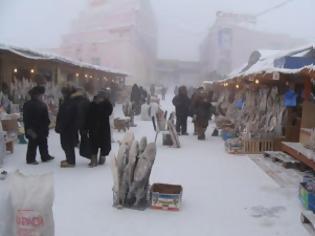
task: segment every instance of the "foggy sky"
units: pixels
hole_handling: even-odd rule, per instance
[[[151,0],[157,19],[159,30],[158,43],[159,41],[159,57],[162,58],[188,60],[198,60],[199,55],[198,49],[209,28],[213,23],[215,18],[215,14],[218,10],[239,13],[256,14],[284,0],[169,0]],[[57,47],[60,42],[60,36],[68,31],[72,21],[87,4],[87,0],[0,0],[0,42],[4,42],[10,44],[35,48],[52,48]],[[315,7],[315,0],[295,0],[286,6],[276,10],[258,19],[257,29],[272,32],[286,33],[294,37],[303,38],[311,42],[315,41],[315,14],[313,14]]]

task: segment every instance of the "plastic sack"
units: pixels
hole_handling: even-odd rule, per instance
[[[10,201],[9,186],[9,182],[8,178],[0,181],[0,236],[12,236],[13,234],[11,224],[11,222],[14,222]]]
[[[9,177],[10,185],[10,195],[13,214],[15,220],[12,224],[13,236],[54,236],[54,224],[52,207],[54,199],[53,180],[53,174],[48,174],[37,176],[26,176],[17,171]]]
[[[151,119],[151,110],[150,112],[151,108],[150,105],[146,104],[143,104],[141,107],[141,120],[144,121],[151,121],[152,117]]]

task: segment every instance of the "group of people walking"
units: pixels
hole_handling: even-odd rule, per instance
[[[67,86],[61,89],[62,95],[56,121],[55,130],[60,136],[61,146],[65,153],[65,160],[60,162],[60,166],[64,168],[73,167],[76,165],[75,147],[80,146],[80,155],[86,158],[90,159],[89,167],[93,167],[105,164],[106,156],[111,152],[111,138],[110,117],[113,111],[113,106],[110,101],[110,94],[108,90],[104,89],[99,90],[91,101],[83,89],[72,87],[74,86]],[[29,90],[30,100],[25,103],[23,107],[23,118],[26,136],[29,141],[27,150],[26,159],[27,164],[35,165],[40,164],[36,160],[36,154],[38,148],[39,150],[42,162],[54,161],[54,157],[49,154],[47,141],[49,134],[50,119],[47,106],[42,99],[46,89],[42,86],[37,86]],[[199,140],[204,140],[207,127],[212,115],[212,106],[211,104],[212,96],[201,87],[194,91],[190,97],[185,86],[181,86],[172,101],[176,111],[176,130],[179,135],[188,135],[187,130],[187,118],[192,116],[195,129],[194,134],[197,135]],[[140,105],[146,100],[149,95],[144,89],[135,84],[132,89],[131,96],[131,101],[135,106]]]
[[[84,90],[70,86],[62,88],[62,97],[57,116],[55,130],[60,136],[61,146],[65,153],[65,160],[60,162],[60,166],[64,168],[73,167],[76,165],[76,161],[75,148],[80,144],[80,155],[90,159],[89,167],[93,167],[104,164],[106,160],[106,156],[111,152],[111,134],[109,118],[113,111],[113,107],[110,101],[110,97],[109,92],[105,89],[100,90],[94,97],[92,101],[89,100]],[[23,109],[23,118],[26,136],[29,141],[26,158],[27,164],[35,165],[39,164],[36,160],[36,152],[38,147],[42,162],[52,161],[55,158],[49,154],[47,140],[49,133],[49,128],[50,122],[47,105],[41,100],[45,92],[45,88],[41,86],[37,86],[28,91],[31,99],[24,104]]]
[[[172,101],[175,107],[176,117],[176,130],[179,135],[188,135],[187,130],[187,120],[190,115],[193,119],[194,127],[194,135],[197,135],[199,140],[205,140],[205,132],[208,126],[208,123],[212,116],[213,110],[211,103],[212,99],[212,95],[205,90],[204,88],[200,87],[193,93],[191,97],[189,97],[187,89],[184,85],[178,88],[178,91]]]

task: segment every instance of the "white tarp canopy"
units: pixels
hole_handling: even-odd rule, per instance
[[[270,73],[277,72],[289,74],[296,73],[306,68],[315,68],[314,65],[308,66],[302,68],[296,69],[289,69],[275,66],[275,62],[285,57],[290,56],[302,57],[313,51],[315,49],[314,45],[309,45],[304,47],[292,50],[288,50],[278,51],[268,50],[268,52],[264,50],[257,51],[252,54],[256,53],[260,53],[259,59],[255,62],[251,64],[250,62],[244,66],[232,72],[227,78],[230,79],[237,77],[247,76],[255,74],[264,73]]]
[[[66,64],[79,67],[85,69],[89,69],[96,70],[100,72],[103,72],[116,75],[119,76],[128,76],[128,73],[111,69],[103,66],[94,65],[82,62],[80,62],[61,56],[55,54],[40,52],[35,50],[6,45],[0,43],[0,51],[6,51],[22,57],[34,60],[41,60],[52,61]]]

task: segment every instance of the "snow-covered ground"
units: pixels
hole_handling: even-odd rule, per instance
[[[171,236],[179,235],[214,236],[303,236],[308,234],[301,224],[299,218],[301,208],[298,199],[298,186],[293,187],[281,187],[272,179],[247,156],[237,156],[225,154],[223,141],[219,138],[210,137],[212,129],[208,129],[207,141],[197,141],[196,137],[192,136],[192,125],[189,129],[190,136],[180,137],[182,149],[174,149],[162,146],[161,136],[157,139],[158,152],[151,178],[151,183],[158,182],[176,184],[181,184],[184,189],[182,210],[178,213],[153,210],[138,211],[126,209],[118,210],[112,207],[112,178],[108,160],[105,166],[91,169],[87,167],[88,161],[77,156],[77,166],[73,169],[59,169],[59,162],[65,158],[60,146],[58,136],[52,131],[49,140],[50,153],[56,157],[55,161],[37,166],[26,166],[25,161],[26,145],[17,145],[14,154],[9,156],[5,159],[4,167],[10,172],[19,169],[25,173],[33,174],[53,172],[55,181],[55,193],[54,212],[56,236],[100,236],[109,235],[126,236],[156,235]],[[136,119],[137,127],[133,129],[138,140],[145,134],[150,141],[154,141],[154,130],[151,122],[143,122]],[[115,132],[114,139],[119,140],[123,134]],[[118,145],[116,142],[113,146],[113,154],[117,151]],[[120,114],[120,107],[118,106],[115,114]],[[170,108],[170,101],[163,106]]]

